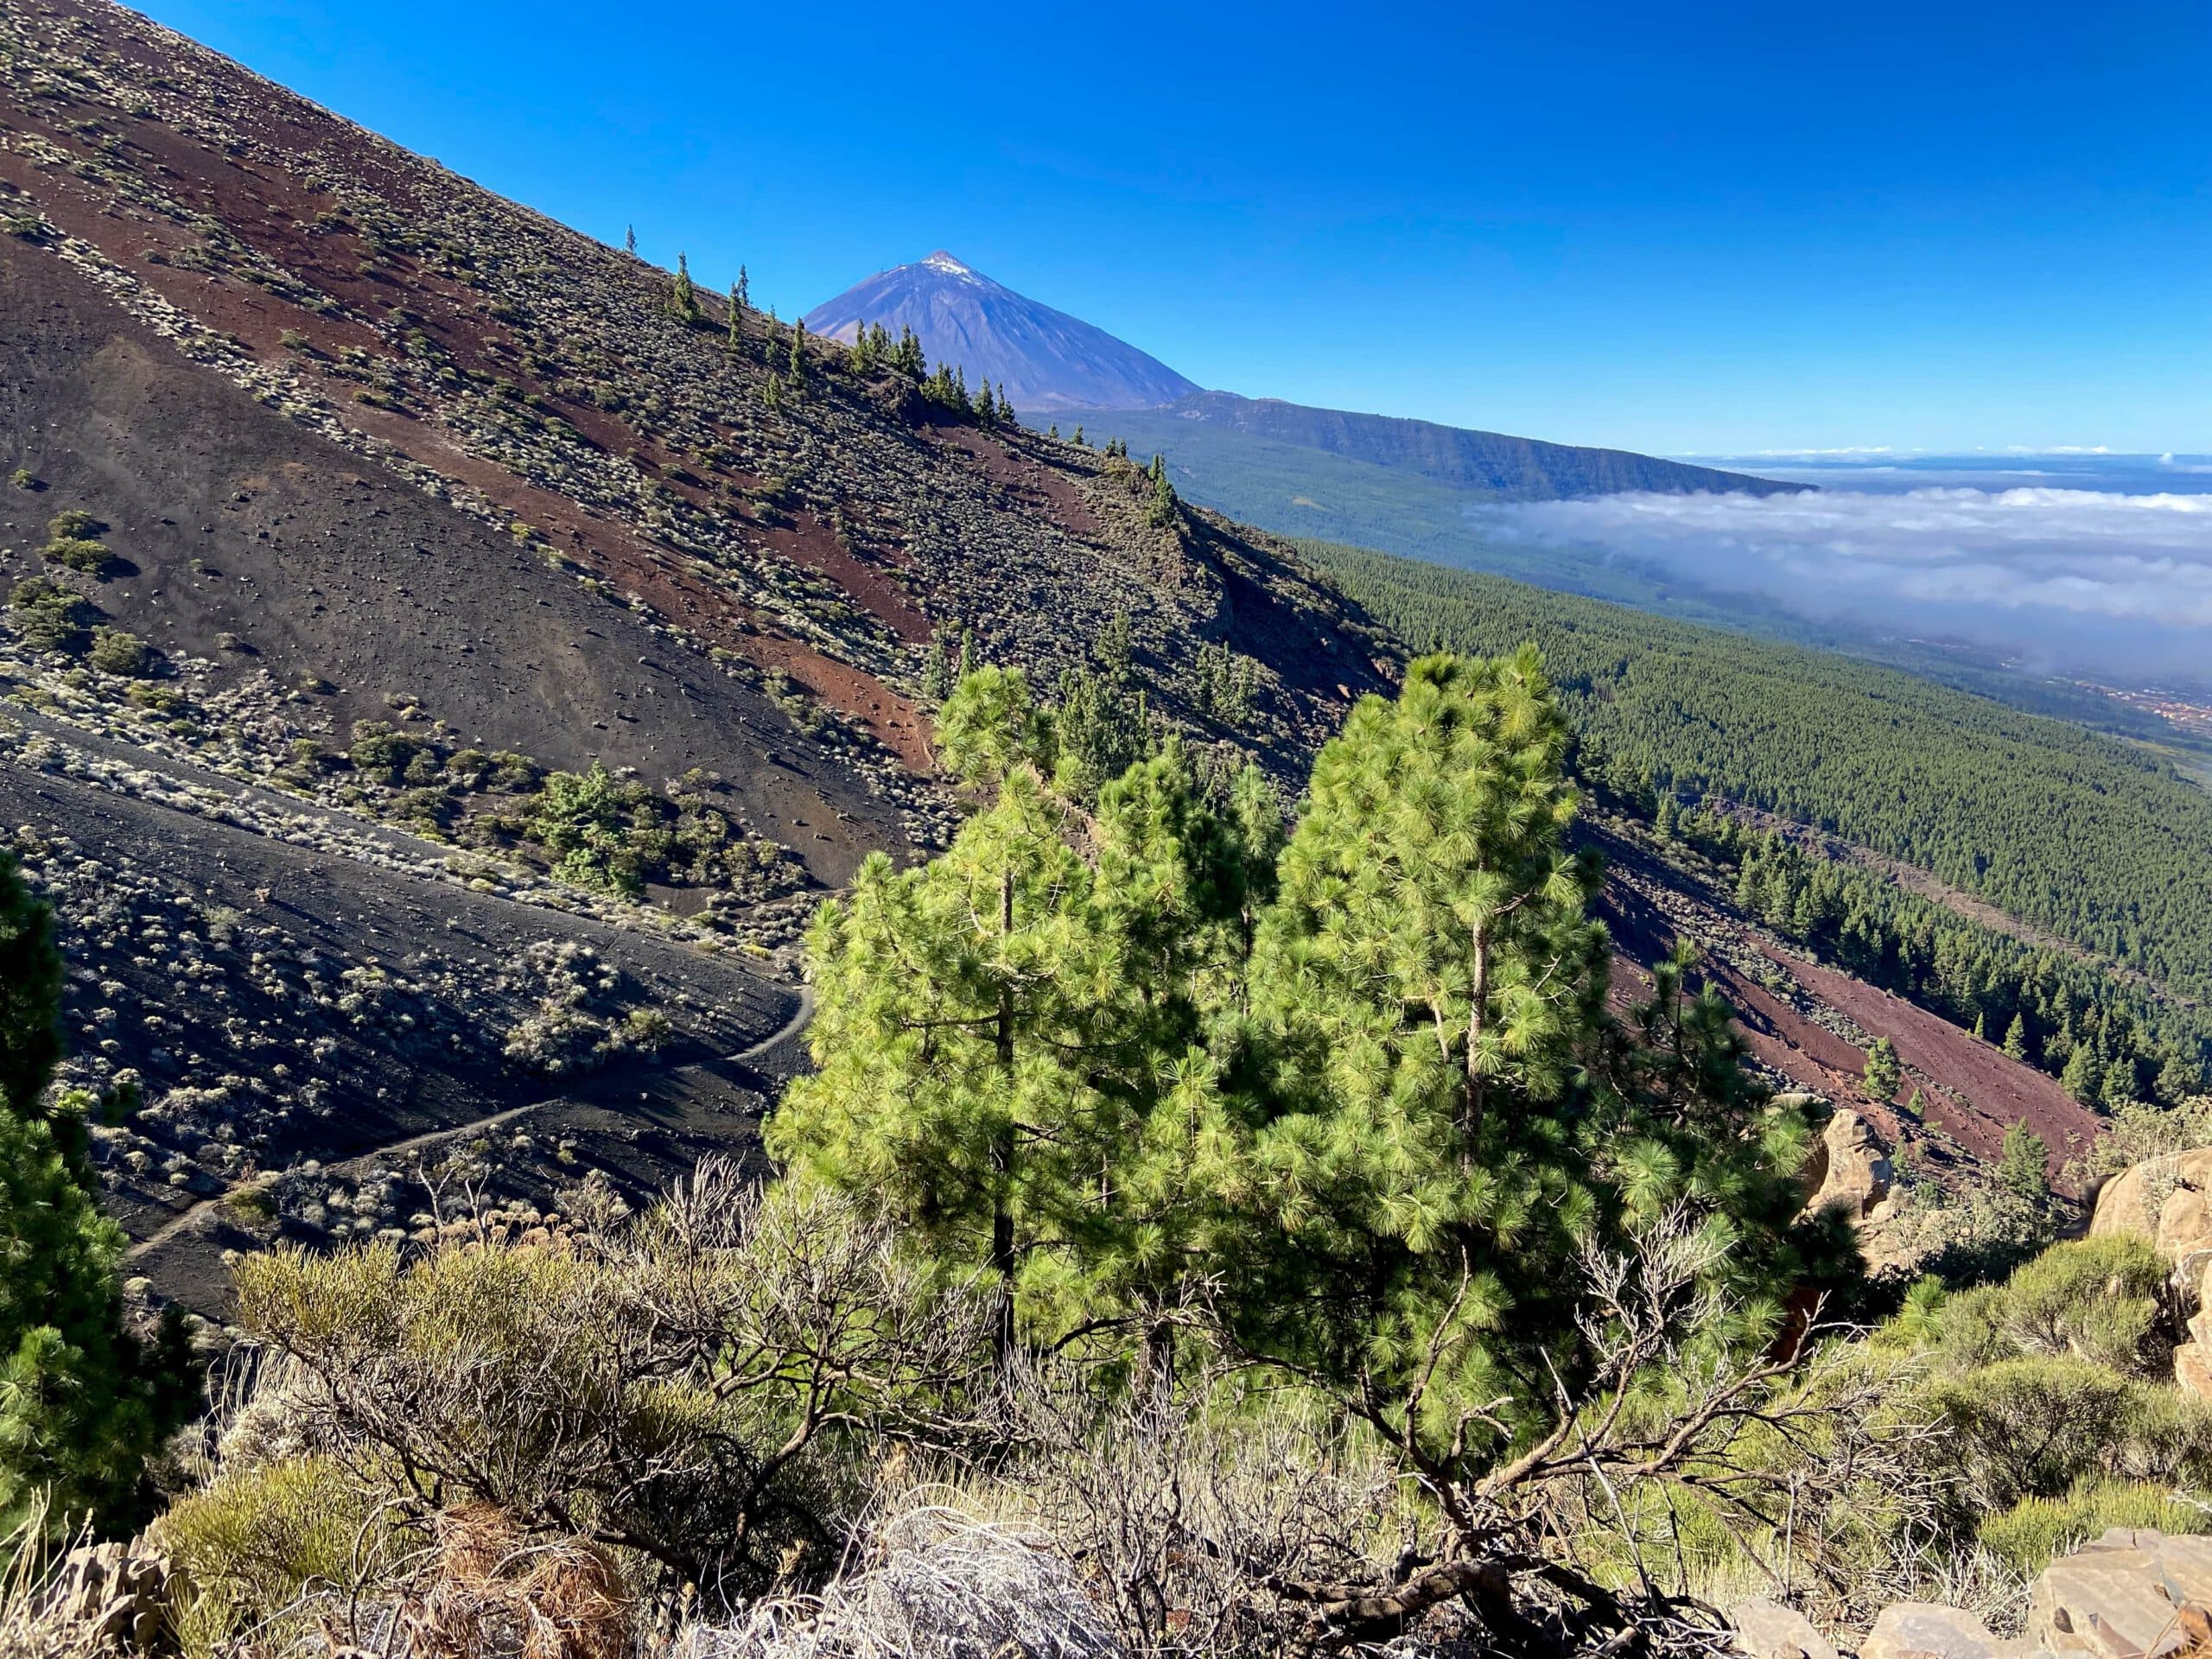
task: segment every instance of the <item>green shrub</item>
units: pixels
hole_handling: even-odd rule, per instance
[[[350,1587],[359,1573],[375,1568],[390,1555],[393,1531],[389,1516],[332,1459],[305,1456],[237,1471],[226,1471],[205,1490],[180,1498],[156,1525],[151,1540],[168,1553],[188,1588],[178,1602],[178,1633],[187,1654],[211,1653],[247,1623],[289,1605],[305,1589]]]
[[[2176,1502],[2164,1484],[2094,1478],[2079,1482],[2062,1497],[2028,1497],[2010,1510],[1985,1518],[1976,1530],[1979,1540],[2024,1576],[2036,1575],[2056,1557],[2110,1528],[2154,1529],[2171,1534],[2200,1534],[2212,1530],[2212,1515],[2200,1508]]]
[[[160,663],[159,652],[136,635],[118,627],[103,626],[94,628],[88,661],[92,667],[103,672],[130,678],[145,678],[152,674]]]
[[[1928,1401],[1953,1431],[1950,1454],[1959,1500],[1984,1513],[2010,1509],[2029,1497],[2058,1498],[2085,1479],[2197,1480],[2212,1466],[2212,1407],[2167,1384],[2135,1381],[2087,1359],[2069,1356],[2014,1358],[1941,1379],[1929,1389]]]
[[[383,721],[362,721],[353,724],[353,743],[347,756],[356,769],[395,786],[401,782],[409,766],[424,746]]]
[[[109,550],[99,541],[84,538],[57,537],[48,543],[42,550],[42,556],[48,561],[82,573],[98,575],[107,568],[111,556]]]
[[[2006,1281],[1942,1298],[1934,1292],[1911,1308],[1913,1327],[1932,1344],[1943,1368],[1955,1372],[2021,1357],[2073,1356],[2134,1377],[2164,1376],[2169,1368],[2172,1346],[2163,1300],[2167,1275],[2166,1265],[2149,1242],[2132,1236],[2107,1236],[2056,1244],[2016,1270]]]
[[[643,889],[649,861],[633,843],[639,830],[651,826],[652,793],[642,786],[619,780],[597,762],[582,775],[556,771],[548,775],[531,823],[531,835],[556,855],[555,875],[576,886],[632,896]]]
[[[28,577],[16,583],[9,594],[8,608],[11,625],[25,644],[35,649],[59,651],[73,655],[83,652],[89,640],[90,607],[74,591],[45,577]]]
[[[26,490],[35,489],[38,484],[38,480],[28,468],[19,467],[10,474],[10,482],[16,487]]]
[[[49,522],[49,535],[58,540],[95,537],[105,528],[93,515],[79,509],[67,509],[55,515]]]

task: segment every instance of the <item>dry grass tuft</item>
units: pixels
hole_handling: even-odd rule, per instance
[[[511,1519],[486,1505],[468,1505],[445,1512],[435,1522],[435,1554],[419,1587],[397,1609],[391,1627],[409,1659],[624,1659],[632,1652],[636,1601],[609,1554],[582,1539],[526,1540]]]

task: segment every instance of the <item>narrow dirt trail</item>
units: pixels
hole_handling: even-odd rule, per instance
[[[329,1171],[355,1171],[371,1163],[391,1159],[466,1135],[480,1134],[538,1112],[567,1096],[557,1092],[463,1123],[415,1135],[352,1154],[325,1166]],[[785,1023],[768,1036],[721,1058],[733,1063],[747,1064],[802,1034],[810,1023],[816,1008],[812,986],[802,983],[798,991],[798,1007]],[[125,1261],[143,1258],[194,1227],[223,1202],[227,1192],[199,1200],[128,1249]]]

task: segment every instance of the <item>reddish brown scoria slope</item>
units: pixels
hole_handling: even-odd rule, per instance
[[[2102,1130],[2102,1120],[2066,1094],[2055,1080],[1923,1009],[1791,950],[1740,916],[1722,893],[1661,860],[1641,842],[1599,828],[1594,831],[1610,866],[1603,912],[1624,959],[1630,982],[1616,982],[1616,1004],[1639,995],[1649,982],[1647,969],[1687,933],[1700,948],[1702,971],[1729,1001],[1755,1060],[1800,1088],[1859,1107],[1893,1145],[1936,1141],[1939,1151],[1993,1160],[2007,1128],[2023,1121],[2045,1140],[2053,1175]],[[1885,1035],[1898,1051],[1906,1080],[1891,1102],[1872,1099],[1863,1082],[1867,1044]],[[1917,1120],[1904,1109],[1916,1088],[1923,1097]]]
[[[947,419],[890,372],[854,373],[842,347],[811,346],[802,390],[789,382],[790,334],[748,311],[741,350],[726,350],[726,308],[712,296],[693,323],[669,315],[669,275],[502,200],[127,11],[92,0],[45,0],[0,17],[0,169],[24,259],[67,264],[206,374],[504,537],[643,616],[672,646],[706,656],[787,707],[822,704],[852,741],[846,766],[903,811],[914,804],[883,771],[928,766],[928,734],[911,695],[931,632],[957,625],[994,659],[1027,663],[1050,685],[1118,611],[1129,613],[1155,709],[1212,737],[1255,746],[1287,770],[1339,720],[1347,696],[1378,683],[1361,618],[1300,570],[1287,546],[1192,514],[1164,532],[1144,521],[1149,490],[1125,464],[1035,435]],[[1185,693],[1198,649],[1213,640],[1266,658],[1255,714],[1233,734],[1211,723]],[[38,430],[21,423],[0,436],[19,455],[38,449]],[[505,619],[495,611],[474,618],[499,645]],[[263,602],[281,611],[294,596],[264,582]]]

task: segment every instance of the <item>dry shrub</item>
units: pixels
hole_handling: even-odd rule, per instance
[[[231,1605],[210,1639],[328,1608],[364,1606],[453,1607],[458,1631],[498,1611],[471,1599],[508,1580],[447,1571],[437,1596],[416,1586],[416,1554],[451,1556],[456,1516],[506,1516],[528,1548],[566,1551],[564,1574],[597,1572],[575,1550],[598,1550],[666,1624],[690,1597],[719,1610],[783,1585],[791,1561],[833,1563],[870,1497],[869,1473],[887,1444],[955,1436],[975,1425],[964,1396],[988,1336],[982,1299],[938,1281],[846,1200],[815,1190],[760,1189],[728,1165],[712,1161],[663,1203],[608,1237],[447,1238],[418,1255],[379,1243],[321,1255],[286,1249],[247,1258],[238,1269],[240,1321],[264,1356],[255,1391],[214,1440],[213,1478],[177,1506],[172,1524],[193,1523],[195,1580],[225,1586]],[[350,1530],[372,1516],[378,1548],[365,1555]],[[333,1496],[321,1505],[292,1501],[315,1483]]]
[[[382,1622],[386,1643],[396,1637],[406,1659],[624,1659],[633,1651],[636,1603],[609,1551],[579,1539],[527,1539],[511,1519],[483,1505],[467,1505],[441,1515],[434,1523],[435,1552],[420,1583]]]
[[[1283,1586],[1361,1580],[1384,1573],[1416,1530],[1393,1469],[1373,1439],[1324,1419],[1313,1398],[1278,1395],[1253,1400],[1226,1386],[1178,1399],[1161,1390],[1147,1401],[1093,1393],[1076,1373],[1037,1370],[1020,1375],[1006,1395],[1003,1435],[1017,1453],[995,1479],[1000,1503],[1031,1522],[1077,1570],[1127,1652],[1173,1656],[1289,1650],[1305,1638],[1311,1610],[1279,1592]]]
[[[1046,1537],[1005,1522],[982,1521],[944,1504],[911,1500],[874,1528],[860,1564],[816,1596],[763,1601],[731,1626],[693,1628],[677,1644],[680,1659],[994,1659],[1001,1654],[1029,1659],[1103,1659],[1123,1653],[1110,1624]]]

